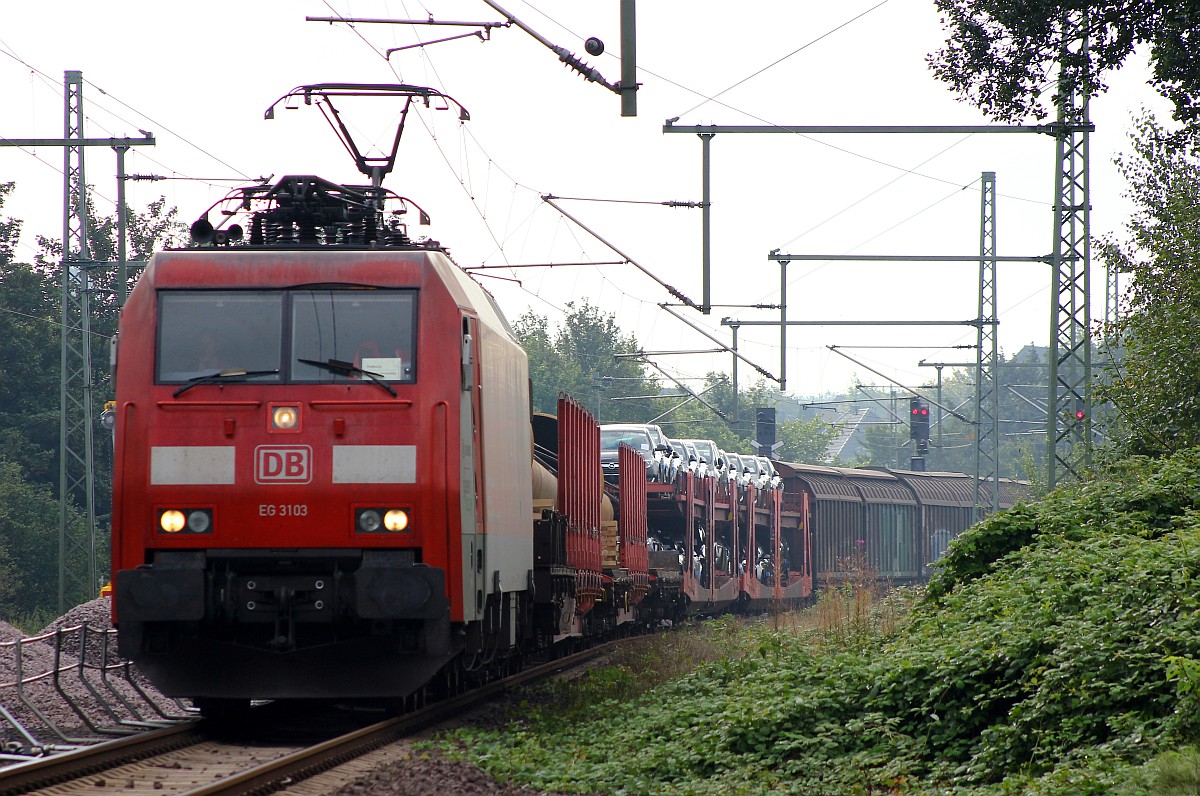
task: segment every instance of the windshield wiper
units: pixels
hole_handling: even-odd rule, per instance
[[[398,393],[388,384],[381,380],[381,375],[364,369],[350,362],[335,359],[331,358],[323,361],[301,358],[297,358],[299,362],[328,370],[338,375],[363,375],[396,398]]]
[[[247,371],[243,369],[224,369],[222,370],[188,379],[186,383],[173,392],[173,397],[177,397],[193,387],[205,384],[215,383],[229,379],[251,378],[257,376],[279,374],[279,369],[267,370]]]

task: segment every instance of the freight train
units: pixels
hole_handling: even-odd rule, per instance
[[[698,613],[802,602],[854,562],[893,582],[922,580],[947,541],[973,522],[974,479],[959,475],[846,470],[779,463],[780,488],[764,489],[685,471],[666,482],[648,482],[640,453],[622,446],[617,483],[607,483],[601,469],[598,424],[579,403],[561,395],[557,416],[532,414],[527,356],[494,300],[436,241],[411,239],[405,224],[406,201],[378,185],[338,185],[313,176],[287,176],[275,184],[236,190],[216,225],[204,218],[193,225],[193,245],[154,254],[123,308],[114,358],[116,392],[112,562],[114,619],[121,651],[165,694],[193,699],[207,713],[235,710],[255,699],[416,700],[431,692],[450,694],[520,666],[524,658]]]
[[[964,475],[840,469],[778,462],[780,488],[766,489],[683,470],[667,482],[648,482],[641,454],[622,446],[618,482],[607,485],[601,470],[598,425],[580,404],[562,395],[557,416],[531,415],[526,355],[491,297],[435,243],[410,240],[399,225],[368,217],[389,198],[383,190],[299,176],[240,197],[256,210],[241,241],[197,224],[200,243],[154,255],[123,310],[115,356],[114,615],[121,650],[161,689],[216,711],[260,698],[404,699],[432,688],[448,693],[516,667],[525,656],[694,613],[800,602],[857,566],[894,582],[921,581],[950,539],[974,521],[974,479]]]

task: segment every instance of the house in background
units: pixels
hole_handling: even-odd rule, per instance
[[[848,409],[823,413],[823,418],[839,430],[838,435],[831,441],[826,450],[827,461],[852,461],[862,450],[861,431],[865,427],[865,423],[874,411],[872,407],[868,407]]]

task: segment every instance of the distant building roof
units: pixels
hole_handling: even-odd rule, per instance
[[[847,449],[854,446],[850,445],[852,439],[870,413],[869,407],[841,412],[828,422],[839,428],[839,433],[829,444],[826,450],[826,459],[832,461],[840,457],[844,458],[852,452]]]

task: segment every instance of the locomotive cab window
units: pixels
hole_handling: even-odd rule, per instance
[[[346,288],[342,289],[253,290],[235,291],[170,290],[160,291],[156,371],[159,384],[187,384],[381,382],[414,382],[416,377],[415,356],[416,290],[375,290]]]
[[[283,297],[276,291],[220,291],[178,290],[160,292],[159,299],[156,375],[158,383],[182,383],[236,372],[241,380],[262,382],[279,381],[280,373]]]
[[[299,290],[291,292],[291,379],[298,382],[337,382],[373,379],[394,382],[415,382],[415,290],[350,290]]]

